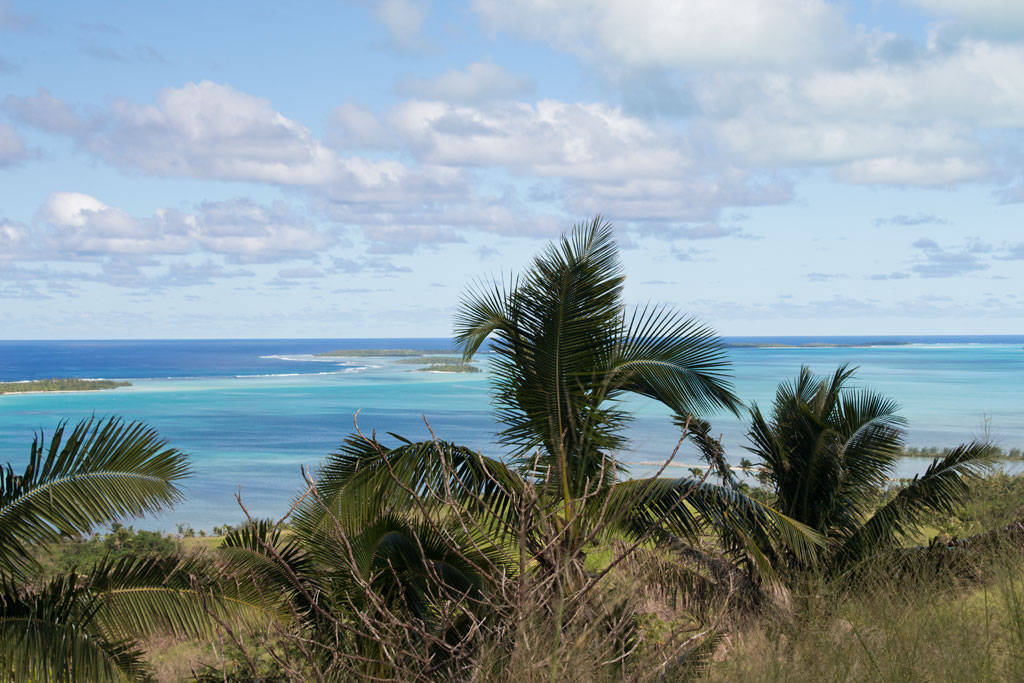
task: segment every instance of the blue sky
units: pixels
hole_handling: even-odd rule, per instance
[[[1018,334],[1023,332],[1024,202],[1024,4],[1016,0],[917,0],[834,3],[821,0],[631,0],[512,0],[265,3],[0,2],[0,338],[303,337],[447,336],[460,293],[475,280],[520,270],[547,239],[600,211],[618,226],[630,302],[665,302],[697,315],[726,335],[837,334]]]

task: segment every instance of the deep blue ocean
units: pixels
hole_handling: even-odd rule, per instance
[[[0,395],[0,461],[23,468],[34,432],[50,432],[61,419],[75,421],[91,415],[117,415],[151,424],[173,445],[191,453],[195,473],[186,486],[188,501],[166,514],[136,523],[139,527],[172,529],[179,521],[204,529],[242,518],[233,495],[240,490],[249,511],[262,516],[281,516],[301,483],[300,465],[314,466],[351,431],[356,411],[363,431],[394,432],[414,439],[427,437],[424,415],[440,437],[500,456],[492,440],[496,426],[489,411],[488,374],[449,374],[418,372],[389,358],[314,358],[313,354],[334,349],[390,348],[449,349],[448,339],[261,339],[243,340],[0,341],[0,382],[60,377],[128,379],[134,386],[113,391]],[[796,348],[730,347],[737,393],[746,401],[769,405],[779,381],[791,379],[803,363],[824,374],[842,362],[859,366],[855,385],[871,387],[896,399],[909,423],[908,443],[917,446],[951,446],[979,435],[986,428],[1003,448],[1024,447],[1024,336],[876,337],[765,337],[726,338],[732,344],[787,344]],[[627,404],[635,411],[629,451],[618,455],[639,476],[654,469],[648,463],[665,459],[678,437],[663,408],[650,401],[635,398]],[[745,457],[744,421],[724,414],[711,419],[732,461]],[[914,459],[903,462],[900,474],[906,476],[922,471],[927,462]],[[681,452],[675,461],[681,466],[698,463],[692,452]],[[805,344],[844,344],[840,347],[809,347]]]

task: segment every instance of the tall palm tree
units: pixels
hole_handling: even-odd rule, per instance
[[[905,420],[897,415],[898,405],[891,399],[867,389],[851,389],[847,385],[856,370],[843,364],[829,377],[819,377],[804,366],[793,383],[780,383],[769,418],[756,405],[752,407],[748,450],[758,456],[778,510],[822,533],[829,544],[828,565],[837,570],[867,558],[871,553],[893,547],[917,530],[926,514],[951,512],[967,493],[968,480],[990,464],[994,450],[986,444],[975,442],[959,446],[931,463],[923,475],[913,477],[888,503],[876,508],[879,493],[892,482],[903,447]]]
[[[321,642],[323,653],[338,654],[333,644],[351,637],[349,665],[375,676],[389,675],[371,668],[381,644],[372,637],[375,609],[405,610],[418,624],[425,643],[462,639],[458,622],[443,622],[451,632],[429,634],[451,603],[487,612],[487,594],[526,574],[553,588],[554,602],[570,592],[580,596],[597,578],[583,569],[586,548],[615,538],[639,543],[654,536],[695,545],[707,532],[719,533],[756,572],[774,571],[761,549],[777,537],[797,556],[809,560],[820,540],[815,531],[744,495],[738,488],[691,477],[631,479],[613,453],[627,445],[625,429],[631,418],[622,401],[629,394],[650,397],[667,407],[680,425],[689,424],[698,449],[717,467],[718,454],[701,417],[717,410],[736,411],[740,405],[733,391],[725,347],[709,328],[668,308],[648,306],[629,312],[623,304],[623,276],[611,226],[599,218],[576,227],[541,254],[521,278],[494,287],[483,286],[465,295],[455,319],[455,341],[467,361],[490,339],[493,406],[503,427],[498,440],[508,449],[504,457],[490,457],[442,439],[413,442],[393,434],[391,444],[360,433],[350,436],[322,465],[310,492],[297,502],[290,535],[279,535],[269,523],[253,524],[227,538],[224,550],[239,575],[261,577],[253,585],[260,594],[282,595],[284,611],[291,611],[306,642]],[[315,663],[319,672],[348,671],[332,660]],[[363,637],[349,630],[351,623],[364,626]]]
[[[117,562],[106,561],[43,582],[34,577],[40,567],[33,552],[46,545],[85,534],[97,526],[163,509],[182,499],[179,483],[189,474],[188,455],[166,445],[153,430],[140,423],[124,423],[121,419],[91,419],[81,421],[70,430],[61,422],[48,442],[41,434],[34,439],[25,471],[17,475],[9,464],[0,481],[0,666],[1,676],[15,680],[143,680],[148,672],[136,638],[164,626],[195,633],[208,627],[205,605],[214,604],[193,581],[203,569],[194,558],[129,557]]]
[[[542,504],[562,510],[556,524],[525,539],[533,560],[545,567],[554,536],[565,557],[581,558],[581,549],[600,533],[639,539],[653,530],[695,541],[706,531],[728,531],[734,539],[779,534],[800,557],[809,557],[818,538],[812,531],[730,486],[719,486],[694,477],[631,479],[613,453],[627,445],[625,429],[631,419],[621,400],[630,394],[649,397],[669,408],[679,423],[703,424],[701,417],[717,410],[737,411],[740,404],[733,391],[725,347],[710,329],[670,308],[648,305],[628,312],[623,301],[624,278],[611,225],[597,216],[550,245],[521,277],[501,285],[477,287],[463,298],[455,319],[455,342],[468,361],[490,340],[493,402],[496,416],[504,428],[497,437],[508,450],[506,458],[487,457],[447,442],[401,442],[385,447],[374,439],[350,438],[321,467],[318,484],[324,505],[307,502],[298,509],[297,522],[309,529],[324,526],[329,517],[366,525],[382,515],[407,513],[441,498],[420,495],[428,491],[455,491],[491,525],[495,544],[507,543],[511,531],[519,527],[523,493],[532,487],[542,490]],[[755,543],[746,547],[762,570],[770,570]]]

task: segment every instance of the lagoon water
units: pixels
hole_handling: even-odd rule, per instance
[[[425,415],[439,437],[500,456],[492,440],[496,426],[489,412],[488,374],[451,374],[420,372],[387,358],[315,358],[314,353],[335,349],[378,348],[446,349],[447,339],[304,339],[300,340],[0,341],[0,381],[64,377],[128,379],[134,386],[110,391],[0,395],[0,461],[23,468],[34,432],[50,433],[61,419],[75,421],[91,415],[118,415],[152,424],[169,443],[192,454],[195,474],[186,484],[187,502],[158,517],[141,521],[136,526],[170,529],[182,521],[199,529],[243,518],[233,495],[238,491],[254,515],[281,516],[301,482],[300,465],[314,466],[351,431],[356,411],[363,431],[394,432],[413,439],[426,438]],[[1007,337],[729,338],[735,344],[844,344],[838,347],[736,347],[729,349],[738,395],[768,407],[779,381],[793,378],[803,363],[824,374],[843,362],[860,366],[854,385],[870,387],[897,399],[909,424],[908,444],[916,446],[951,446],[978,436],[987,422],[996,441],[1005,448],[1024,447],[1024,336]],[[630,429],[631,449],[619,456],[637,476],[654,470],[647,462],[664,460],[679,437],[662,407],[638,398],[628,403],[637,416]],[[744,422],[726,414],[711,418],[732,462],[745,456]],[[928,462],[911,458],[900,464],[902,477],[922,471]],[[699,463],[691,451],[676,456],[679,467]]]

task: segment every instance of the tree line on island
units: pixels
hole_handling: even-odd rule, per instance
[[[131,386],[131,382],[125,381],[94,379],[64,378],[50,378],[46,379],[11,382],[0,382],[0,394],[14,393],[73,391],[86,391],[105,390]]]
[[[438,436],[418,442],[354,430],[316,471],[303,470],[304,485],[279,520],[252,518],[239,498],[246,520],[207,552],[119,552],[134,537],[127,532],[91,564],[52,567],[43,579],[37,549],[112,522],[161,510],[180,500],[189,458],[142,424],[95,418],[35,439],[23,474],[8,466],[0,490],[0,667],[11,680],[147,680],[153,673],[142,639],[161,632],[219,644],[220,662],[190,674],[198,680],[678,680],[712,676],[751,624],[776,617],[811,623],[822,610],[821,596],[858,593],[882,575],[889,581],[984,581],[984,568],[998,544],[1024,539],[1019,522],[966,539],[918,540],[932,520],[954,514],[996,455],[993,446],[975,441],[938,453],[924,474],[893,487],[890,483],[904,448],[905,425],[892,398],[849,386],[852,367],[821,377],[804,368],[794,380],[781,383],[772,405],[745,407],[733,390],[726,347],[711,329],[669,307],[623,307],[623,275],[611,226],[598,217],[553,242],[516,281],[472,288],[460,303],[455,320],[454,346],[466,364],[489,342],[491,389],[502,456],[476,452]],[[615,455],[627,446],[627,395],[646,396],[669,408],[680,438],[655,477],[633,478]],[[763,486],[753,487],[730,467],[708,417],[721,410],[749,417],[749,447]],[[707,464],[699,476],[665,477],[667,467],[683,447],[694,449]],[[871,635],[838,636],[843,647],[869,650]],[[994,666],[1019,666],[1013,656],[993,657]]]

